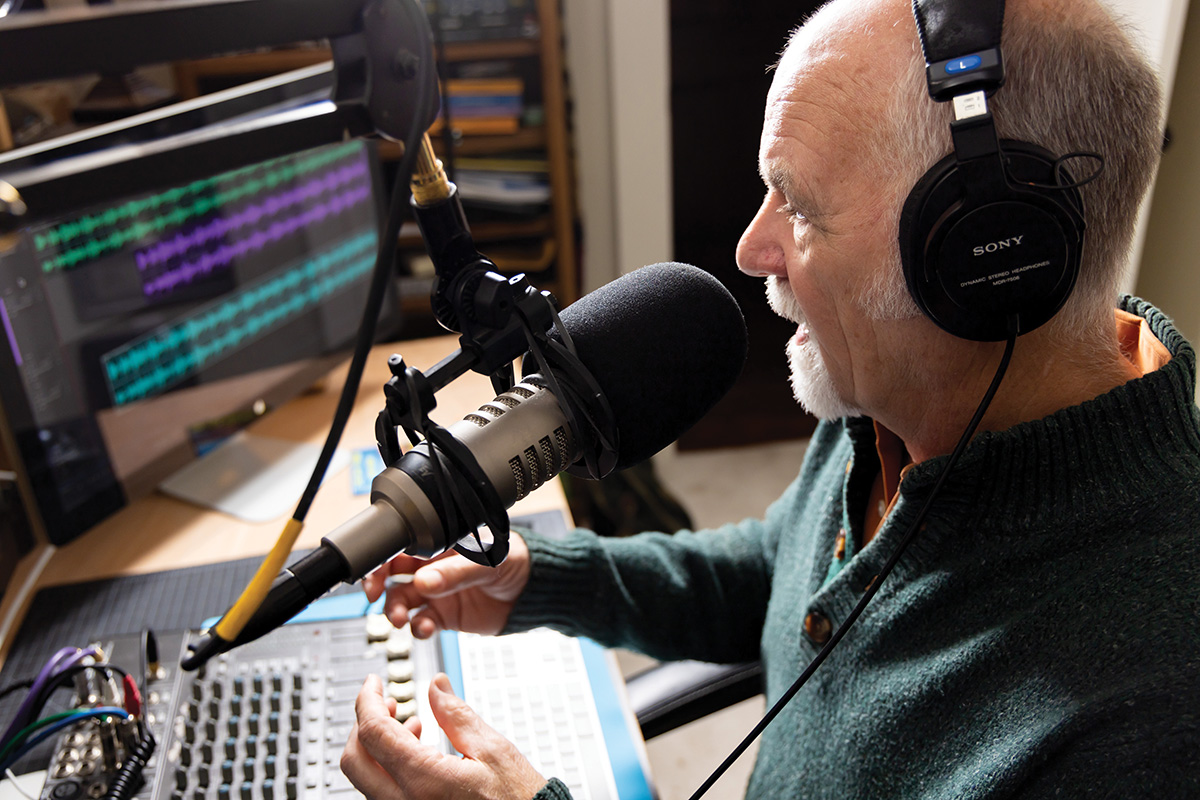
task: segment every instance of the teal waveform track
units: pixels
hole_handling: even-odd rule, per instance
[[[121,405],[159,394],[303,314],[372,272],[378,235],[374,230],[365,230],[318,254],[295,264],[235,294],[129,342],[101,357],[103,370],[114,405]]]

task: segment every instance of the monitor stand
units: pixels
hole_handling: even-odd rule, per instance
[[[320,454],[321,447],[317,444],[292,442],[241,431],[217,448],[178,471],[160,483],[158,488],[166,494],[255,523],[277,520],[291,513],[297,504]],[[339,448],[326,471],[327,478],[347,466],[350,457]]]

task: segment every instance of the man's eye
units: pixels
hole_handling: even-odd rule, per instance
[[[805,218],[804,214],[788,203],[784,203],[779,207],[778,211],[783,214],[793,218],[795,220],[804,220]]]

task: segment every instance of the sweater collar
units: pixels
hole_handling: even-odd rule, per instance
[[[1196,352],[1161,311],[1141,299],[1124,296],[1119,307],[1144,319],[1172,356],[1167,365],[1079,405],[1066,408],[1039,420],[1023,423],[1003,431],[980,433],[966,450],[930,515],[929,524],[946,515],[977,528],[1050,523],[1079,524],[1081,511],[1088,508],[1111,509],[1145,490],[1145,482],[1173,473],[1189,477],[1200,474],[1200,414],[1195,403]],[[945,463],[944,455],[913,466],[900,486],[901,502],[894,511],[899,518],[915,514]],[[871,424],[866,420],[853,420],[852,426]]]

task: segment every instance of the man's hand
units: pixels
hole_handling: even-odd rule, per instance
[[[430,561],[401,554],[364,578],[363,585],[369,600],[373,602],[383,593],[389,575],[410,575],[411,581],[394,582],[387,590],[385,613],[395,626],[401,627],[409,621],[409,612],[418,611],[411,620],[411,628],[416,638],[427,639],[440,629],[457,630],[490,635],[498,633],[504,626],[516,600],[526,586],[530,573],[529,551],[522,537],[514,531],[510,535],[510,552],[504,563],[494,568],[475,564],[452,550]]]
[[[384,699],[382,683],[376,675],[369,676],[356,700],[356,720],[341,758],[341,769],[355,787],[370,800],[421,800],[425,798],[474,798],[490,800],[530,800],[547,782],[509,741],[481,720],[468,705],[452,693],[448,678],[440,673],[430,685],[429,698],[436,721],[462,758],[441,753],[419,741],[421,723],[415,716],[402,724],[394,719],[395,701]]]

